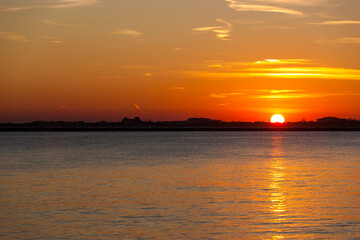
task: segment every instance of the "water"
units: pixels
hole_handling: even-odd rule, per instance
[[[360,239],[360,132],[83,132],[9,133],[2,132],[0,138],[0,239]]]

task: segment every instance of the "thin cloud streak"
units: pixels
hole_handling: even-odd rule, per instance
[[[266,12],[279,13],[291,15],[303,16],[305,15],[303,12],[291,9],[268,5],[263,5],[251,4],[254,2],[250,2],[239,0],[225,0],[228,4],[229,7],[237,11],[250,12]]]
[[[79,25],[69,24],[59,23],[58,21],[50,19],[44,19],[43,22],[50,25],[57,26],[62,26],[66,27],[68,26],[70,27],[77,26]]]
[[[338,43],[343,43],[347,44],[345,43],[352,44],[360,44],[360,38],[356,37],[352,38],[347,37],[343,38],[339,38],[335,41]]]
[[[1,9],[1,11],[8,12],[13,12],[22,10],[31,9],[31,7],[11,7],[9,8],[5,8]]]
[[[27,1],[23,1],[30,5],[24,6],[14,6],[2,8],[1,11],[10,12],[32,9],[51,8],[57,8],[59,9],[66,8],[83,7],[92,5],[96,4],[99,0],[60,0],[50,1],[46,0],[40,1],[33,1],[29,0]],[[34,4],[35,2],[36,4],[40,3],[40,5],[35,5],[31,6],[30,4]],[[53,3],[54,4],[49,4],[49,3]]]
[[[229,78],[260,77],[283,78],[302,78],[325,79],[337,79],[360,80],[360,70],[356,69],[351,69],[314,66],[314,63],[311,63],[304,59],[268,59],[264,60],[247,63],[228,63],[226,67],[216,68],[222,71],[191,71],[186,73],[196,76],[212,78]],[[355,40],[351,38],[351,41],[358,41],[360,44],[360,38]]]
[[[79,7],[91,5],[95,4],[99,0],[60,0],[58,4],[48,7],[51,8],[66,8]]]
[[[172,87],[169,89],[174,90],[185,90],[185,88],[183,87]]]
[[[343,25],[356,24],[360,24],[360,21],[348,20],[341,20],[339,21],[326,21],[318,23],[311,23],[309,24],[318,25]]]
[[[152,66],[148,66],[136,65],[120,65],[117,67],[127,69],[153,69],[156,67]]]
[[[19,33],[9,32],[0,31],[0,38],[10,40],[21,42],[29,42],[29,41],[26,36],[18,34]]]
[[[326,0],[257,0],[258,2],[275,3],[293,4],[294,5],[312,6],[314,6],[326,3]]]
[[[332,45],[343,44],[360,44],[360,38],[358,37],[341,37],[343,38],[338,38],[334,40],[317,40],[314,42],[321,44],[328,44]]]
[[[42,36],[39,37],[40,41],[50,43],[57,44],[61,44],[65,42],[56,39],[52,37]]]
[[[308,60],[304,59],[267,59],[263,60],[254,62],[254,64],[259,65],[276,65],[293,64],[303,64],[308,62]]]
[[[244,95],[247,93],[245,92],[234,92],[230,93],[226,93],[214,94],[210,94],[210,97],[215,98],[226,98],[230,96],[235,96]]]
[[[206,31],[210,31],[214,32],[219,39],[224,40],[230,40],[229,38],[231,35],[232,24],[224,20],[220,19],[216,19],[216,21],[224,24],[225,26],[204,27],[194,28],[192,29],[195,31],[199,31],[201,32]]]
[[[125,35],[130,36],[135,38],[139,37],[143,35],[141,32],[130,29],[119,29],[121,30],[117,30],[110,32],[109,33],[109,34],[114,35]]]
[[[225,99],[225,98],[237,96],[241,96],[246,98],[259,99],[290,99],[313,98],[317,98],[333,96],[335,96],[360,95],[355,93],[355,94],[351,92],[331,93],[315,93],[307,92],[304,90],[265,90],[262,89],[258,90],[244,90],[237,92],[226,93],[222,93],[210,94],[209,96],[213,98]]]

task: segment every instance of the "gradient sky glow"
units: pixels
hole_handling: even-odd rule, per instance
[[[0,0],[0,122],[22,122],[38,120],[51,120],[118,121],[125,117],[139,116],[143,119],[160,120],[183,120],[189,117],[205,117],[230,121],[268,121],[275,112],[284,115],[286,121],[314,120],[324,116],[332,116],[360,119],[360,1],[356,0],[25,0]]]

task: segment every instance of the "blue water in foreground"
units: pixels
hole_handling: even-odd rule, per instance
[[[360,239],[360,132],[78,132],[10,133],[0,132],[0,239],[354,239]]]

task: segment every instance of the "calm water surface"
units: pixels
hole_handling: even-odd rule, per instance
[[[354,239],[360,239],[360,132],[88,132],[6,133],[2,132],[0,138],[0,239]]]

